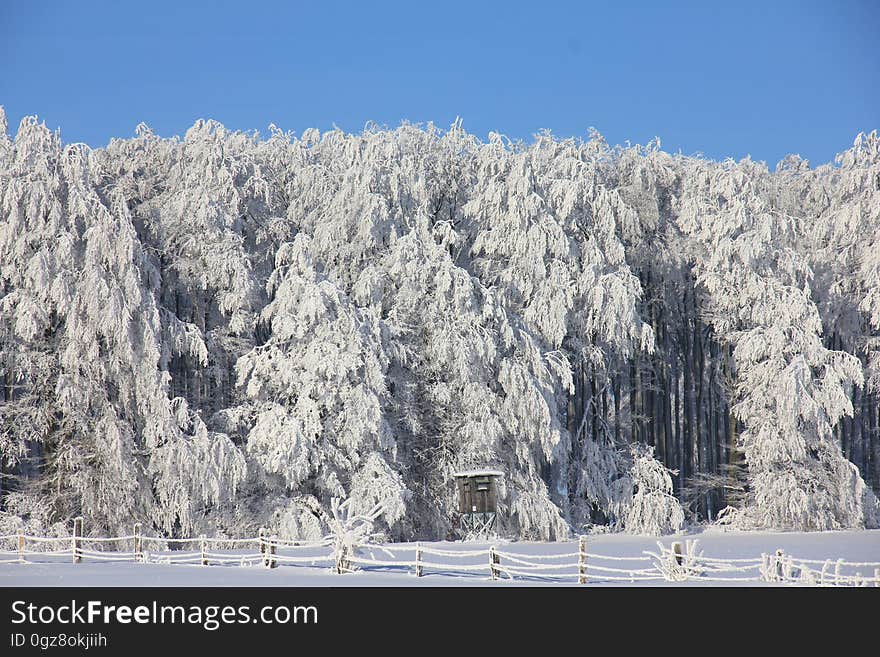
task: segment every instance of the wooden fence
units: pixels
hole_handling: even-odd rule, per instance
[[[263,529],[255,538],[171,538],[143,535],[138,524],[128,536],[106,537],[84,536],[81,519],[76,519],[72,536],[60,537],[35,536],[22,533],[0,536],[0,551],[0,564],[43,563],[70,559],[74,564],[89,561],[173,564],[259,566],[270,568],[289,566],[329,568],[338,573],[363,572],[410,572],[417,577],[432,575],[479,577],[490,580],[528,579],[550,583],[567,581],[581,584],[621,582],[644,584],[694,581],[731,584],[786,583],[822,586],[880,586],[880,562],[850,562],[840,559],[815,560],[796,557],[780,550],[752,558],[728,559],[706,556],[698,549],[698,541],[673,542],[668,546],[658,541],[658,549],[631,556],[613,556],[588,552],[588,536],[581,536],[574,551],[550,554],[531,554],[515,551],[514,544],[475,549],[445,549],[432,544],[363,545],[341,557],[335,554],[330,541],[307,542],[270,537]]]

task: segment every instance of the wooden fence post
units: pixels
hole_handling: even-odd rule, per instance
[[[268,568],[276,568],[277,562],[275,558],[277,541],[277,536],[273,536],[269,538],[268,551]]]
[[[25,561],[24,556],[24,547],[25,541],[23,532],[20,529],[18,532],[18,548],[19,560],[22,564]]]
[[[206,552],[206,540],[203,534],[200,538],[201,565],[206,566],[208,565],[208,558]]]
[[[781,548],[776,550],[775,555],[775,568],[777,581],[783,581],[784,577],[783,570],[783,563],[784,553]]]
[[[143,560],[141,532],[141,523],[135,523],[133,532],[134,538],[134,544],[135,562],[142,562]]]
[[[265,535],[266,531],[265,528],[260,528],[258,532],[259,545],[259,549],[263,566],[267,566],[266,548]]]
[[[74,519],[72,547],[73,547],[73,563],[77,564],[81,562],[81,538],[83,534],[83,519],[81,516]]]
[[[415,569],[415,573],[416,577],[422,577],[422,570],[421,559],[422,551],[420,542],[416,542],[415,558],[416,564]]]
[[[680,542],[674,542],[672,546],[674,555],[675,553],[675,558],[677,565],[681,566],[683,562],[682,545]]]
[[[495,566],[500,565],[500,555],[498,555],[495,546],[491,546],[489,549],[490,565],[491,576],[492,580],[497,580],[499,577],[499,571]]]
[[[351,571],[351,564],[349,560],[349,553],[348,548],[344,542],[335,546],[333,555],[335,562],[335,566],[336,574],[345,574]]]
[[[579,574],[578,581],[579,584],[587,584],[586,567],[586,554],[587,538],[584,534],[579,537],[578,573]]]

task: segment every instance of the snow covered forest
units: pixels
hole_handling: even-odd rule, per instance
[[[589,529],[643,533],[673,532],[687,522],[719,522],[746,529],[815,530],[879,526],[880,464],[880,137],[862,134],[833,163],[815,167],[791,155],[773,169],[752,160],[718,162],[663,152],[658,145],[612,147],[596,132],[585,141],[540,134],[526,145],[495,134],[482,142],[455,123],[447,130],[406,124],[392,130],[369,126],[360,135],[307,130],[300,137],[271,127],[269,136],[229,131],[214,121],[198,121],[182,139],[159,138],[146,126],[100,150],[67,143],[34,118],[24,119],[13,138],[0,109],[0,531],[66,532],[69,518],[82,514],[91,532],[127,533],[135,521],[171,536],[250,535],[260,526],[290,538],[318,538],[328,525],[332,497],[350,498],[357,512],[382,503],[381,529],[389,540],[443,539],[455,519],[454,471],[487,465],[504,471],[500,518],[508,536],[555,541]]]

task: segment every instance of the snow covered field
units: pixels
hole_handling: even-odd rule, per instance
[[[221,564],[212,559],[210,565],[154,563],[173,552],[149,554],[150,563],[95,561],[87,557],[79,564],[70,563],[70,556],[27,555],[28,563],[0,563],[0,586],[320,586],[577,586],[577,542],[553,543],[499,542],[493,543],[500,553],[501,568],[521,569],[510,578],[504,571],[496,582],[489,577],[488,543],[423,543],[422,562],[450,564],[449,568],[424,567],[422,578],[415,578],[413,565],[388,565],[362,564],[359,572],[339,576],[331,571],[327,548],[299,548],[278,550],[278,557],[314,557],[314,563],[281,564],[273,570],[262,567],[251,551],[231,551],[222,553],[231,561]],[[712,559],[727,560],[759,560],[762,554],[774,554],[778,548],[793,558],[795,566],[804,567],[800,560],[832,561],[830,565],[812,562],[806,566],[815,572],[826,568],[827,577],[833,579],[837,559],[861,565],[842,565],[838,574],[875,578],[875,569],[880,569],[880,530],[806,533],[759,533],[723,532],[712,529],[699,532],[663,537],[660,541],[668,549],[674,541],[698,541],[696,552],[706,569],[683,582],[665,580],[656,572],[656,560],[644,552],[658,553],[657,537],[614,534],[590,536],[587,544],[588,586],[633,585],[665,586],[766,585],[754,561],[712,563]],[[360,559],[409,563],[415,559],[415,543],[388,545],[384,550],[362,551]],[[652,569],[656,578],[632,581],[621,570]],[[517,563],[515,559],[553,567],[548,570],[533,570],[532,566]],[[431,555],[430,550],[483,554]],[[453,570],[451,563],[463,566],[465,570]],[[742,568],[721,573],[725,567]],[[721,578],[741,579],[737,581],[717,581]],[[557,559],[551,555],[570,555]]]

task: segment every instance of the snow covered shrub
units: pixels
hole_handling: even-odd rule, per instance
[[[52,515],[51,510],[44,499],[31,494],[15,493],[8,493],[4,498],[6,510],[0,512],[0,535],[10,535],[20,533],[34,536],[49,537],[68,537],[73,529],[64,523],[51,520]],[[56,544],[45,542],[32,542],[28,544],[28,550],[48,550],[55,549]],[[17,539],[13,538],[6,541],[8,549],[17,549]]]
[[[653,457],[653,448],[633,443],[630,449],[633,461],[629,474],[629,487],[620,503],[622,524],[624,531],[636,534],[662,535],[677,532],[684,524],[684,512],[678,500],[672,495],[673,487],[669,469]]]
[[[377,544],[386,539],[384,535],[374,532],[374,523],[384,512],[383,504],[378,504],[365,513],[356,514],[351,511],[351,498],[341,501],[337,498],[333,498],[331,502],[331,510],[332,516],[329,520],[329,533],[323,538],[332,548],[332,556],[335,562],[335,570],[339,574],[352,572],[356,569],[351,559],[357,555],[360,548],[368,546],[380,547]]]
[[[699,541],[695,539],[665,547],[659,540],[657,544],[659,549],[657,553],[651,552],[646,553],[654,558],[654,565],[662,574],[665,579],[671,581],[683,581],[704,575],[707,570],[702,560],[703,551],[698,549]],[[679,551],[675,550],[677,544]]]
[[[792,557],[783,553],[780,549],[773,554],[762,554],[762,560],[759,566],[759,570],[762,580],[769,582],[787,582],[797,580],[802,578],[801,569],[795,566]]]

